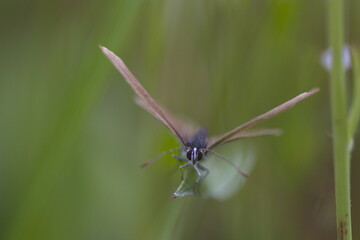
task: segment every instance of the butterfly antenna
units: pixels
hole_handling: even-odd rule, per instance
[[[176,148],[170,149],[166,151],[159,154],[150,160],[141,164],[140,167],[143,168],[151,164],[157,160],[158,159],[162,157],[167,154],[177,150],[180,150],[181,148],[182,147],[178,147]]]
[[[250,177],[249,176],[247,173],[243,171],[234,164],[234,163],[227,159],[222,155],[217,152],[214,151],[210,149],[207,149],[205,150],[211,153],[224,160],[235,169],[237,170],[237,172],[246,178]]]

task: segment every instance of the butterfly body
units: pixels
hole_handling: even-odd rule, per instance
[[[192,165],[196,171],[198,175],[197,182],[202,181],[210,172],[210,170],[201,165],[200,165],[199,161],[203,160],[207,152],[208,138],[207,130],[204,128],[200,128],[194,135],[187,139],[185,139],[183,150],[183,156],[173,155],[172,156],[180,161],[184,161],[187,162],[179,167],[182,178],[183,178],[183,174],[181,170],[183,168]],[[201,170],[206,172],[204,176],[201,172]]]

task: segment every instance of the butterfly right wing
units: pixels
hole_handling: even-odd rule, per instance
[[[258,116],[245,123],[230,131],[221,136],[215,140],[210,144],[209,144],[208,148],[211,149],[215,147],[231,140],[235,140],[237,135],[239,134],[243,131],[247,129],[260,122],[270,118],[280,113],[289,109],[294,106],[297,102],[301,101],[318,92],[319,90],[318,88],[314,88],[307,92],[305,92],[297,96],[278,106],[270,110],[265,113]]]
[[[171,114],[167,109],[162,106],[158,105],[163,111],[169,120],[173,125],[181,134],[181,135],[186,143],[188,141],[187,140],[193,136],[196,130],[194,127],[188,124]],[[161,120],[160,119],[159,115],[150,108],[149,107],[143,100],[138,97],[135,97],[135,103],[141,107],[152,115],[159,120]]]
[[[137,96],[140,100],[142,107],[153,115],[165,125],[180,141],[184,146],[186,142],[184,138],[179,129],[177,129],[175,125],[172,121],[172,117],[167,115],[166,111],[159,106],[155,101],[148,93],[126,66],[122,60],[112,52],[106,48],[102,46],[99,47],[106,56],[123,76],[127,82],[135,92]]]
[[[242,132],[239,133],[223,141],[221,144],[227,143],[233,141],[240,139],[247,138],[263,136],[269,135],[272,136],[277,136],[281,135],[282,132],[281,129],[258,129],[256,130],[250,130]],[[209,146],[213,145],[217,140],[220,137],[211,137],[209,140]]]

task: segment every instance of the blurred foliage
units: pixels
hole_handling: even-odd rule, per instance
[[[264,0],[260,1],[238,0],[162,1],[158,0],[82,1],[52,0],[18,1],[2,0],[0,4],[1,44],[0,67],[0,239],[21,239],[335,239],[336,234],[328,95],[328,74],[320,67],[319,58],[326,46],[326,1]],[[154,98],[179,115],[207,127],[212,134],[218,134],[230,129],[312,87],[318,86],[322,89],[320,93],[300,103],[293,109],[261,124],[261,127],[283,128],[284,134],[280,137],[267,137],[247,140],[256,150],[256,163],[251,176],[242,189],[229,199],[222,201],[190,197],[174,200],[169,198],[181,181],[176,161],[169,156],[159,160],[147,169],[139,169],[139,164],[167,149],[175,147],[177,143],[162,125],[133,103],[133,92],[98,49],[99,44],[106,46],[121,57]],[[360,237],[360,193],[358,188],[360,163],[353,161],[352,194],[354,240]],[[351,38],[350,44],[357,44],[360,34],[360,2],[353,0],[347,2],[347,38]],[[359,159],[358,140],[353,155],[354,160]],[[232,148],[240,147],[244,142],[231,143]]]

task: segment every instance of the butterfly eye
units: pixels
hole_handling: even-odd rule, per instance
[[[203,153],[200,151],[198,151],[198,153],[197,160],[201,160],[203,157]]]
[[[192,159],[192,155],[193,149],[192,151],[191,149],[187,151],[186,155],[189,160],[192,160],[191,157]]]

